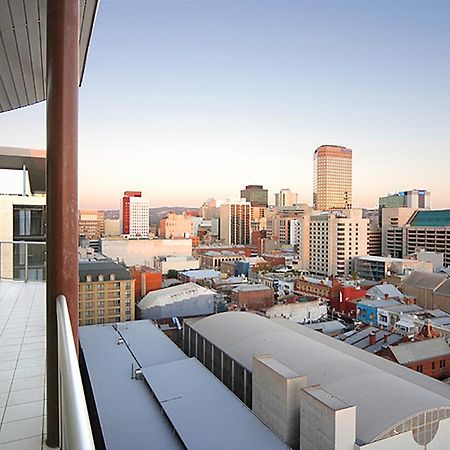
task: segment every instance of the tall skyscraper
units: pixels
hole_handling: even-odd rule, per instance
[[[120,215],[121,219],[121,230],[122,234],[127,235],[132,238],[147,238],[149,235],[149,202],[143,198],[141,191],[126,191],[122,199]]]
[[[331,210],[348,209],[352,207],[352,150],[345,147],[332,145],[323,145],[316,149],[314,155],[313,199],[313,205],[315,210]]]
[[[227,245],[237,245],[241,244],[245,245],[250,243],[251,208],[250,202],[241,199],[237,201],[227,201],[222,204],[220,208],[220,239]]]
[[[268,189],[263,189],[263,185],[247,185],[244,190],[241,190],[241,198],[251,203],[251,206],[262,207],[268,207]]]

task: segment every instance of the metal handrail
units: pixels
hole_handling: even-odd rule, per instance
[[[78,364],[78,360],[74,343],[66,299],[64,295],[58,295],[56,300],[58,343],[59,389],[61,444],[61,448],[65,450],[95,450],[95,448],[82,382]]]

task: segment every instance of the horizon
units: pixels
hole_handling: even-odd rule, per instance
[[[127,3],[113,0],[101,3],[80,95],[79,158],[79,206],[83,209],[117,209],[124,190],[140,189],[153,206],[176,206],[199,207],[208,198],[236,197],[246,184],[262,184],[272,195],[285,187],[299,194],[299,203],[312,203],[313,152],[323,144],[341,145],[353,149],[353,202],[356,207],[374,209],[380,197],[392,192],[417,188],[431,190],[433,208],[449,208],[447,171],[450,166],[450,109],[450,49],[450,30],[445,22],[450,12],[450,4],[442,0],[357,2],[300,1],[283,3],[267,0],[258,2],[200,1],[184,2],[177,0]],[[0,125],[1,145],[45,149],[45,104],[41,104],[4,114]]]

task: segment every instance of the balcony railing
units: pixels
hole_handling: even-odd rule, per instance
[[[61,449],[74,450],[95,450],[94,442],[80,374],[77,355],[74,343],[66,299],[63,295],[58,295],[57,301],[58,356],[59,368],[59,389],[61,444]]]
[[[0,278],[7,279],[27,281],[45,281],[46,255],[46,243],[41,241],[0,241]]]

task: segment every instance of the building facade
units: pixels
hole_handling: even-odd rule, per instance
[[[296,204],[297,204],[298,200],[298,194],[297,194],[293,192],[289,189],[281,189],[280,192],[275,194],[275,206],[277,207],[281,207],[292,206]]]
[[[109,259],[81,261],[79,263],[79,326],[88,325],[114,323],[135,320],[135,282],[130,273],[125,267]]]
[[[268,190],[264,189],[262,185],[247,185],[244,190],[241,190],[241,198],[245,199],[246,201],[251,203],[251,207],[252,206],[268,207]]]
[[[332,145],[323,145],[316,149],[314,155],[313,190],[313,207],[317,210],[326,210],[345,209],[352,208],[352,150],[345,147]]]
[[[250,244],[251,218],[251,203],[242,199],[238,201],[229,201],[222,204],[220,208],[220,240],[226,245],[246,245]]]
[[[187,238],[191,237],[194,233],[194,226],[192,216],[187,215],[186,213],[180,214],[171,211],[160,221],[159,232],[159,237],[165,239],[183,238]]]
[[[367,255],[367,232],[369,219],[362,217],[362,211],[357,209],[351,209],[340,212],[332,212],[312,215],[310,219],[309,267],[309,271],[314,275],[326,276],[330,275],[341,276],[347,276],[351,274],[353,258],[358,256]]]
[[[149,204],[147,200],[142,197],[142,192],[138,191],[125,191],[122,199],[120,212],[121,222],[121,233],[131,238],[149,238]]]
[[[91,210],[79,210],[79,236],[89,240],[97,240],[105,234],[105,219],[103,211]]]

